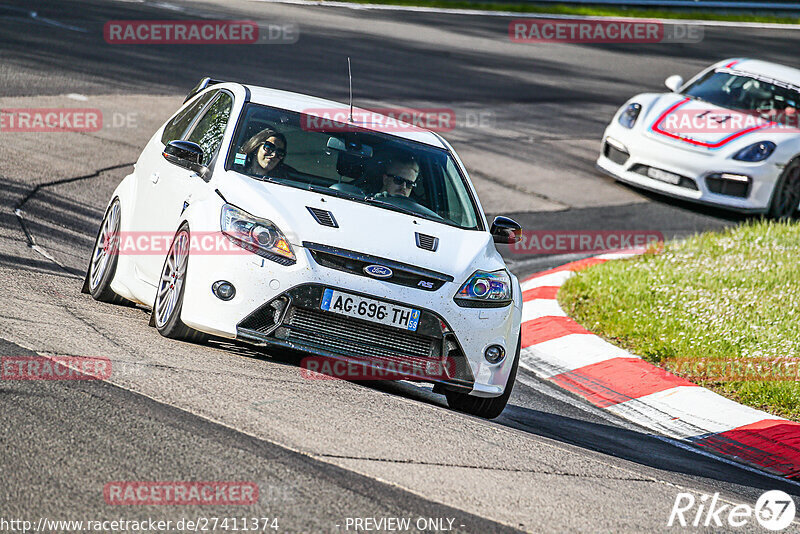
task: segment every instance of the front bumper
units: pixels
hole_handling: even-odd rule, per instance
[[[723,158],[716,152],[703,152],[658,141],[634,129],[628,130],[613,122],[604,133],[602,149],[596,164],[599,170],[621,182],[659,193],[703,204],[723,207],[745,213],[764,213],[768,208],[775,185],[784,166],[776,164],[768,158],[765,162],[749,163]],[[679,184],[673,184],[650,177],[647,173],[648,167],[682,176]],[[736,182],[719,179],[719,175],[735,175],[749,177],[749,181],[741,187]]]
[[[423,362],[448,357],[456,364],[454,373],[441,381],[422,375],[419,379],[443,384],[446,388],[468,391],[477,396],[493,397],[503,394],[512,365],[519,334],[521,308],[514,304],[501,308],[461,308],[452,299],[463,280],[446,281],[435,291],[407,287],[318,265],[307,247],[294,246],[297,264],[283,266],[250,253],[227,255],[190,255],[181,319],[188,326],[207,333],[257,344],[287,348],[329,358],[370,363],[370,358],[380,364],[399,360]],[[319,305],[324,288],[335,289],[422,310],[420,325],[415,336],[409,336],[405,331],[320,310]],[[236,295],[231,301],[222,301],[212,294],[211,287],[217,280],[225,280],[236,286]],[[483,357],[485,349],[494,343],[505,347],[506,358],[498,364],[489,364]],[[285,307],[277,313],[269,312],[271,304],[285,300]],[[447,332],[443,333],[441,323],[447,325]]]

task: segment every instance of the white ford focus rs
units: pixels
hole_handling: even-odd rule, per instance
[[[604,133],[602,149],[597,164],[599,169],[622,182],[675,197],[745,212],[764,213],[775,218],[788,218],[796,213],[800,202],[800,70],[758,60],[744,59],[728,59],[713,65],[685,83],[680,76],[670,76],[665,83],[672,92],[639,94],[631,99],[617,112]]]
[[[431,382],[453,408],[484,417],[497,417],[506,405],[514,382],[520,353],[522,300],[519,283],[506,267],[494,244],[519,240],[520,225],[500,216],[489,226],[463,164],[448,143],[436,133],[409,127],[387,133],[388,118],[377,125],[334,122],[318,110],[348,112],[348,106],[299,94],[205,79],[191,92],[182,108],[153,135],[134,167],[113,192],[96,240],[83,291],[105,302],[133,301],[152,308],[151,322],[163,336],[193,340],[216,336],[277,348],[293,349],[331,361],[399,371],[404,378]]]

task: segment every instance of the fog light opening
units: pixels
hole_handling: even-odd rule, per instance
[[[484,356],[487,362],[494,364],[500,363],[504,359],[505,355],[505,351],[503,347],[499,345],[492,345],[486,348]]]
[[[236,291],[233,285],[229,282],[222,280],[215,282],[212,286],[212,291],[215,296],[224,301],[228,301],[235,297]]]

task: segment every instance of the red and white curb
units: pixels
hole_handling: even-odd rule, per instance
[[[522,282],[523,299],[521,367],[583,398],[592,404],[656,432],[781,476],[800,479],[800,424],[739,404],[659,368],[626,351],[615,346],[592,334],[566,315],[557,302],[556,295],[561,285],[576,271],[611,260],[628,258],[643,253],[643,250],[632,250],[588,258],[533,275]]]

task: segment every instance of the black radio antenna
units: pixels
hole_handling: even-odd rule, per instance
[[[351,65],[350,58],[349,55],[347,59],[348,65],[349,87],[349,101],[350,107],[349,122],[352,123],[354,122],[353,117],[353,99],[352,84],[352,80]]]

